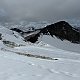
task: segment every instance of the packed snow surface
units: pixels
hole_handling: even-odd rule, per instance
[[[33,44],[28,42],[24,42],[24,40],[18,33],[11,31],[10,30],[6,28],[0,27],[0,32],[2,35],[2,40],[0,40],[0,65],[1,63],[0,68],[0,80],[80,80],[80,54],[76,52],[68,51],[60,49],[50,45],[51,44],[43,43],[46,41],[41,41],[43,42]],[[8,43],[3,43],[4,41],[8,41]],[[46,58],[41,58],[40,56],[44,57],[45,56]],[[18,46],[16,46],[12,44],[16,44]],[[52,59],[48,59],[47,57],[51,58]],[[35,56],[35,55],[39,57],[38,58],[36,57]],[[26,54],[29,54],[27,57]],[[30,56],[31,55],[33,56]]]

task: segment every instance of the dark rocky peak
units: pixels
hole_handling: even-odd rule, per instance
[[[40,31],[44,34],[47,34],[53,36],[51,37],[55,36],[60,39],[63,40],[67,40],[73,43],[80,43],[80,32],[75,28],[74,28],[68,23],[64,21],[62,21],[49,25],[42,29],[42,31]]]
[[[15,31],[21,33],[25,40],[25,41],[29,41],[33,43],[36,43],[34,42],[38,41],[38,36],[39,38],[41,34],[46,35],[52,36],[52,37],[56,36],[58,38],[62,40],[67,40],[73,43],[80,43],[80,32],[75,28],[71,26],[68,22],[64,21],[59,21],[59,22],[49,25],[46,26],[46,27],[39,29],[34,29],[33,31],[29,31],[25,32],[19,29],[16,28],[10,29]],[[24,36],[25,36],[25,37],[24,38]]]
[[[71,30],[73,28],[69,23],[64,21],[61,21],[50,25],[48,25],[44,28],[42,29],[47,31],[52,30],[59,30],[57,31],[64,30]],[[44,31],[43,32],[44,34]]]
[[[72,27],[68,22],[64,21],[59,21],[61,22],[54,23],[54,26],[61,29],[65,28],[66,29],[71,29]]]

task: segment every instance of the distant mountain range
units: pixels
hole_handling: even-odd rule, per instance
[[[64,21],[59,21],[59,22],[49,25],[46,26],[46,27],[38,29],[34,29],[34,27],[32,31],[32,28],[30,32],[30,30],[26,32],[24,32],[24,31],[17,28],[12,28],[10,29],[19,33],[24,37],[25,41],[29,41],[33,43],[34,43],[39,40],[37,39],[42,35],[48,35],[53,37],[54,39],[54,35],[55,36],[60,39],[63,40],[67,40],[71,42],[71,43],[75,43],[80,44],[80,28],[75,28],[71,26],[68,22]]]

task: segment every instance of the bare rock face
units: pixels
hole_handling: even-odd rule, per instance
[[[2,40],[2,36],[1,38],[2,34],[0,32],[0,40]]]
[[[80,32],[80,27],[75,28]]]
[[[40,30],[36,30],[32,31],[32,29],[30,32],[30,30],[26,32],[23,32],[22,30],[15,28],[10,29],[14,31],[15,31],[21,34],[21,36],[25,39],[23,40],[28,41],[34,43],[37,41],[38,41],[38,37],[40,36]]]
[[[20,33],[23,37],[24,37],[25,41],[29,41],[33,43],[36,43],[34,42],[38,41],[38,36],[39,38],[41,34],[46,35],[53,36],[51,37],[55,36],[60,39],[63,40],[67,40],[73,43],[77,43],[80,44],[80,31],[77,29],[72,27],[69,23],[64,21],[62,21],[49,25],[46,26],[46,27],[39,29],[35,29],[34,31],[24,32],[16,28],[14,29],[10,29]],[[24,35],[25,33],[25,37]]]
[[[13,29],[9,29],[15,31],[19,33],[23,33],[23,31],[17,28],[11,28]]]
[[[38,31],[34,31],[30,33],[26,33],[26,35],[24,37],[25,41],[29,41],[33,43],[36,43],[34,42],[38,41],[38,37],[40,36],[40,30],[36,30]]]
[[[54,34],[56,37],[62,40],[67,40],[73,43],[80,43],[80,32],[75,28],[74,28],[68,23],[64,21],[59,21],[61,22],[57,22],[57,23],[46,26],[43,30],[42,28],[42,33],[45,34],[49,33],[53,38]]]
[[[18,45],[14,42],[3,40],[3,44],[7,46],[12,48],[17,47],[19,47],[19,45]]]

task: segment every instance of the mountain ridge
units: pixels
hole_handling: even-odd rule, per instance
[[[23,37],[25,33],[25,38],[24,36],[25,41],[29,41],[33,43],[34,43],[39,40],[38,39],[42,33],[42,35],[48,35],[54,37],[55,36],[61,40],[64,41],[62,40],[67,40],[71,42],[71,43],[75,43],[80,44],[80,31],[77,29],[71,26],[68,22],[64,21],[60,21],[53,24],[49,25],[46,26],[46,27],[38,29],[34,29],[33,31],[29,31],[25,32],[21,30],[16,28],[14,28],[10,29],[19,33],[20,33]],[[29,35],[28,37],[26,36]]]

